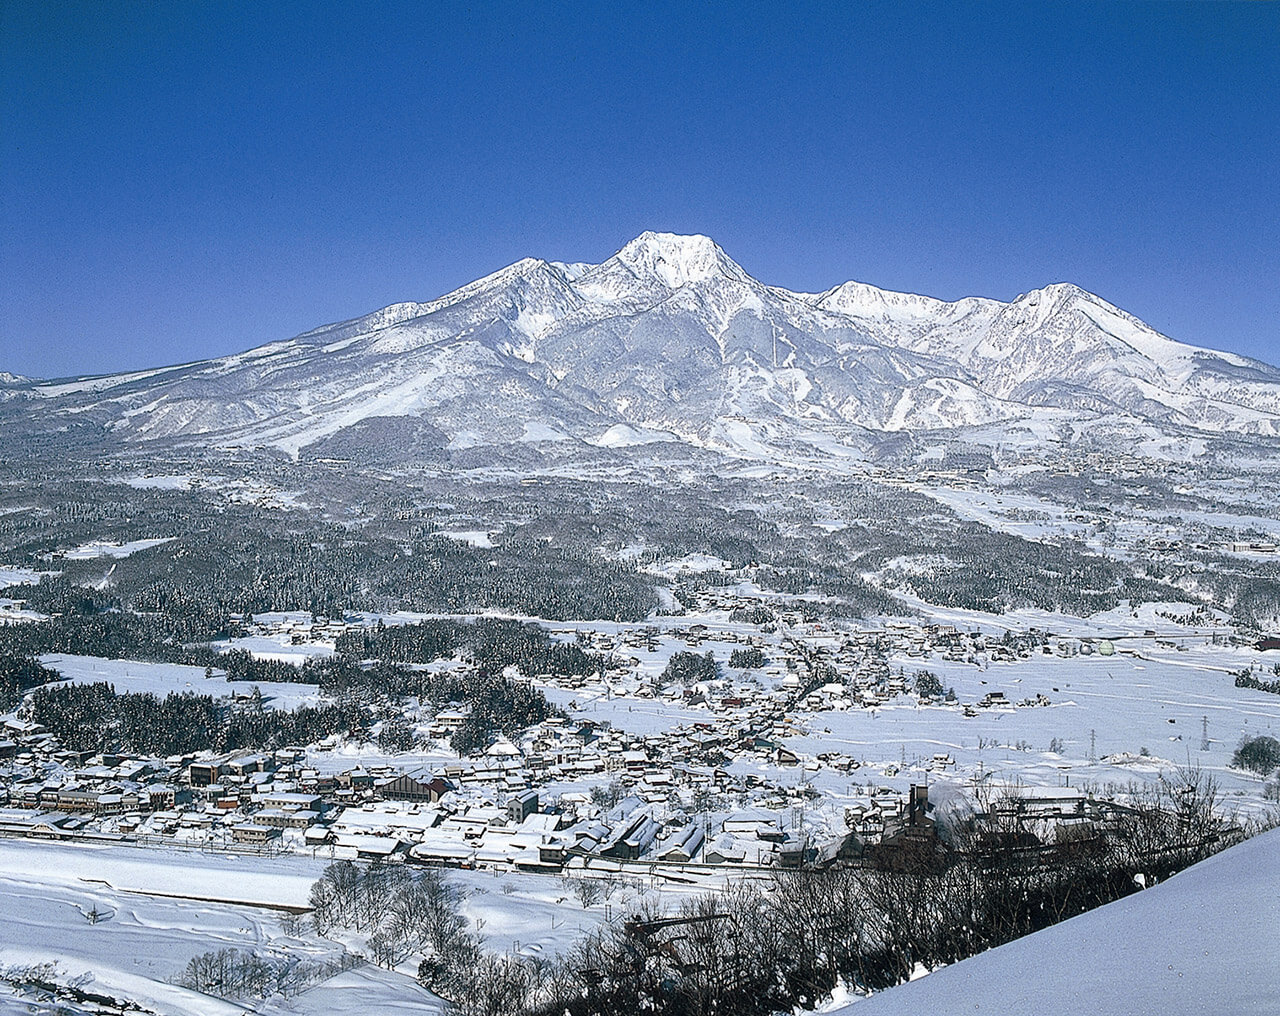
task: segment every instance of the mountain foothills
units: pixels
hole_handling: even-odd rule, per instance
[[[0,443],[23,451],[68,441],[88,447],[275,449],[292,457],[344,458],[368,453],[407,460],[508,454],[533,445],[544,455],[580,455],[669,441],[747,459],[802,461],[819,466],[896,457],[928,440],[986,456],[1050,445],[1184,459],[1236,448],[1253,455],[1280,436],[1280,370],[1261,362],[1174,342],[1103,300],[1070,284],[1053,284],[1007,303],[976,297],[951,303],[850,282],[818,294],[795,293],[758,282],[706,237],[645,232],[598,266],[525,259],[431,302],[400,304],[243,353],[184,365],[101,377],[41,381],[0,374]]]

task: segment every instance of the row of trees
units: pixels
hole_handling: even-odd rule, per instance
[[[218,751],[270,748],[312,743],[334,734],[362,736],[373,720],[368,706],[351,698],[290,710],[264,710],[221,705],[208,695],[170,693],[162,698],[151,693],[117,693],[109,683],[101,682],[82,685],[58,685],[37,689],[24,709],[32,720],[45,726],[69,750],[97,752],[109,751],[145,755],[168,755],[209,750]]]
[[[671,655],[661,677],[663,683],[676,683],[691,685],[715,681],[719,675],[719,668],[712,653],[699,654],[688,651],[679,651]]]
[[[539,625],[497,618],[478,618],[474,622],[434,619],[411,625],[384,626],[380,623],[372,628],[346,633],[336,643],[337,652],[354,659],[378,659],[382,661],[425,664],[466,651],[480,664],[498,672],[513,664],[528,678],[540,674],[587,675],[600,670],[608,663],[597,654],[588,653],[576,644],[556,642]]]
[[[756,646],[746,648],[736,648],[730,653],[729,664],[730,668],[751,669],[762,668],[765,664],[765,657],[762,650]]]
[[[1280,678],[1270,681],[1265,681],[1255,677],[1250,671],[1245,670],[1236,675],[1234,683],[1236,687],[1247,688],[1280,695]]]
[[[363,958],[344,952],[334,960],[319,962],[285,954],[261,953],[250,950],[227,947],[192,957],[178,980],[179,985],[223,998],[267,998],[273,995],[293,996],[320,981],[365,963]]]

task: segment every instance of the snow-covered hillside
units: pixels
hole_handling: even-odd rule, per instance
[[[960,431],[1014,425],[1052,440],[1079,434],[1082,422],[1106,421],[1112,434],[1191,431],[1280,436],[1280,371],[1263,363],[1175,343],[1119,309],[1071,285],[1055,284],[1008,302],[973,298],[950,303],[849,282],[817,295],[791,292],[757,282],[707,237],[644,233],[599,266],[527,258],[431,302],[401,304],[236,355],[175,367],[102,377],[38,382],[6,377],[0,424],[13,439],[71,430],[114,443],[175,442],[345,456],[366,444],[394,445],[405,458],[428,458],[479,445],[528,443],[609,446],[617,433],[650,432],[748,457],[764,457],[800,442],[817,449],[865,449],[901,431]]]
[[[1280,830],[1272,830],[1184,871],[1165,883],[835,1011],[841,1016],[914,1016],[921,1013],[946,1014],[1081,1016],[1103,1013],[1131,1016],[1198,1016],[1205,1013],[1262,1016],[1280,1011],[1280,970],[1275,957],[1275,935],[1280,926]]]

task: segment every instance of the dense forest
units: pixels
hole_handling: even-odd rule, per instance
[[[441,658],[450,658],[463,649],[481,665],[496,671],[515,665],[527,678],[543,674],[592,674],[607,665],[607,661],[572,643],[553,642],[539,625],[496,618],[477,618],[473,623],[434,618],[414,625],[378,626],[342,635],[337,642],[338,653],[358,659],[374,658],[387,661],[409,663],[428,663]]]
[[[210,695],[171,693],[162,698],[150,693],[118,693],[107,683],[82,685],[57,685],[38,689],[31,697],[28,716],[57,736],[63,746],[73,751],[126,753],[137,755],[165,756],[204,751],[275,748],[309,744],[335,733],[359,737],[366,732],[373,718],[368,706],[349,697],[316,706],[303,706],[287,711],[218,704]]]
[[[5,712],[14,708],[21,700],[23,692],[34,687],[58,680],[60,675],[31,658],[4,653],[0,653],[0,712]]]
[[[731,580],[745,568],[758,586],[790,597],[822,597],[826,611],[853,617],[903,613],[896,590],[944,605],[996,611],[1031,606],[1083,614],[1130,601],[1180,598],[1170,582],[1188,582],[1188,575],[1154,561],[1135,568],[1065,540],[1031,541],[964,521],[921,493],[869,483],[820,483],[812,490],[783,488],[766,504],[748,482],[711,478],[675,492],[654,486],[564,480],[530,487],[440,480],[438,492],[392,489],[368,477],[346,476],[351,489],[330,487],[324,493],[347,504],[341,511],[264,509],[203,487],[176,491],[49,480],[36,510],[0,515],[0,551],[10,562],[63,575],[10,593],[42,612],[87,616],[114,610],[151,616],[144,631],[103,634],[148,645],[201,643],[233,631],[238,617],[267,611],[304,610],[332,618],[351,611],[409,610],[445,614],[496,611],[555,619],[640,620],[655,608],[657,579],[644,569],[689,554],[710,555],[727,570],[685,580],[703,584]],[[1270,611],[1280,590],[1280,572],[1260,564],[1245,574],[1238,561],[1220,575],[1199,575],[1250,617]],[[132,539],[163,536],[171,542],[118,559],[70,560],[57,555],[85,539]],[[838,527],[820,530],[812,521],[819,503]],[[469,542],[446,535],[457,529],[489,535]],[[304,471],[294,482],[328,482]],[[336,517],[355,514],[359,524]]]

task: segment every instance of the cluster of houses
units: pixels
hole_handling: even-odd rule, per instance
[[[308,850],[338,857],[400,859],[424,864],[547,871],[612,862],[786,865],[814,859],[821,849],[828,860],[861,847],[852,829],[844,828],[824,843],[812,843],[804,829],[785,829],[782,811],[753,807],[690,816],[673,785],[689,789],[697,779],[715,791],[745,791],[725,775],[686,768],[669,780],[629,779],[634,791],[611,803],[596,802],[589,792],[563,793],[547,806],[536,789],[497,790],[492,784],[474,787],[478,766],[453,765],[409,773],[386,766],[323,772],[308,763],[304,749],[236,754],[222,757],[134,758],[63,751],[41,728],[12,721],[0,766],[0,834],[58,838],[105,838],[251,850]],[[622,774],[636,775],[639,757],[621,759]]]
[[[704,591],[705,608],[753,618],[749,623],[677,626],[664,633],[642,626],[572,635],[611,661],[600,676],[538,674],[538,684],[643,699],[664,698],[699,711],[688,722],[641,734],[582,717],[551,716],[513,741],[501,737],[477,757],[432,760],[428,768],[407,769],[389,764],[341,769],[331,743],[217,757],[133,758],[68,752],[39,727],[10,718],[0,742],[0,835],[120,837],[227,849],[324,851],[328,856],[398,858],[428,864],[552,870],[606,864],[787,866],[830,863],[927,825],[913,795],[870,789],[849,807],[817,799],[810,777],[823,769],[849,775],[861,761],[833,750],[806,758],[787,743],[824,711],[878,707],[904,696],[938,704],[944,700],[887,660],[893,655],[975,662],[1030,655],[1039,646],[1035,637],[1013,646],[944,625],[889,624],[883,631],[851,632],[808,623],[794,611],[765,609],[761,600],[727,591]],[[763,666],[723,669],[721,678],[690,686],[662,684],[652,665],[639,667],[640,659],[673,637],[691,646],[737,644],[765,655]],[[328,622],[292,615],[257,620],[254,630],[306,646],[329,642],[359,622]],[[418,732],[443,743],[468,720],[464,707],[423,713]],[[1048,704],[1043,697],[1014,704],[994,689],[975,702],[954,703],[958,713]],[[948,754],[920,761],[920,769],[939,772],[955,765]]]
[[[313,645],[332,649],[338,638],[352,630],[359,630],[362,626],[356,622],[313,616],[308,612],[288,612],[276,614],[266,614],[256,618],[232,615],[232,620],[241,623],[249,637],[273,637],[292,645]]]
[[[909,798],[888,788],[870,789],[835,820],[803,792],[686,759],[673,764],[671,751],[711,753],[717,742],[687,730],[648,739],[555,717],[530,731],[522,750],[507,742],[492,756],[407,772],[387,765],[323,771],[315,754],[299,748],[211,757],[135,758],[64,751],[49,734],[33,724],[10,719],[0,750],[0,834],[56,838],[91,837],[233,849],[309,851],[335,857],[394,859],[432,865],[545,871],[626,866],[734,865],[754,867],[821,865],[861,856],[868,846],[890,844],[918,824],[915,788]],[[943,770],[955,762],[940,754],[928,766]]]
[[[924,786],[913,786],[907,796],[887,788],[868,788],[865,799],[845,807],[841,822],[804,822],[802,798],[780,803],[776,787],[685,764],[670,769],[668,780],[649,780],[642,752],[623,758],[614,801],[590,792],[564,792],[548,800],[531,787],[493,794],[493,786],[466,788],[476,769],[457,764],[409,773],[386,766],[323,772],[310,764],[302,748],[214,757],[132,758],[61,751],[44,730],[13,720],[0,747],[0,834],[55,838],[101,838],[247,850],[298,850],[333,856],[500,870],[619,869],[626,866],[734,865],[756,867],[823,865],[864,855],[893,858],[898,850],[938,845]],[[985,818],[992,830],[1007,829],[1012,816],[1025,836],[1032,828],[1049,843],[1085,836],[1097,820],[1097,804],[1073,788],[1029,788],[996,800]],[[755,803],[708,807],[707,800],[742,801],[754,794]],[[699,790],[718,795],[696,804]]]
[[[686,707],[704,707],[714,718],[707,726],[724,731],[735,748],[746,749],[770,727],[777,738],[800,732],[796,714],[878,708],[904,697],[935,704],[951,704],[964,715],[976,715],[979,709],[1049,704],[1045,697],[1016,703],[995,692],[967,704],[944,691],[925,693],[905,667],[890,668],[889,657],[920,658],[922,668],[930,658],[982,666],[1031,657],[1032,647],[1064,656],[1095,651],[1091,644],[1055,639],[1047,633],[1031,632],[1021,643],[1009,645],[978,632],[968,633],[946,624],[923,626],[890,620],[880,631],[843,631],[804,621],[794,610],[775,613],[759,626],[777,634],[770,642],[765,665],[746,675],[725,667],[722,679],[686,687],[676,684],[663,686],[657,673],[640,668],[642,656],[655,650],[659,634],[652,628],[637,628],[614,633],[591,633],[586,645],[593,650],[611,654],[612,666],[596,680],[585,676],[537,675],[546,686],[669,701]],[[764,639],[739,628],[692,624],[668,633],[692,647],[741,644],[764,652]],[[762,600],[720,590],[699,592],[699,609],[716,609],[745,614],[762,607]],[[1116,650],[1106,642],[1099,651],[1108,654]]]

